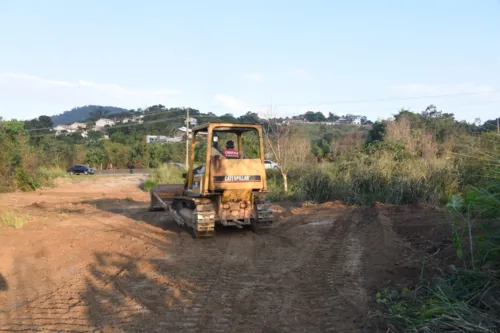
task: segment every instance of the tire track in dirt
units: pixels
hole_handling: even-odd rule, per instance
[[[314,290],[309,297],[313,297],[311,307],[316,307],[312,313],[313,317],[319,318],[320,332],[358,332],[362,330],[359,319],[363,312],[358,309],[363,308],[363,303],[358,304],[349,300],[346,296],[351,295],[363,294],[362,277],[359,273],[360,259],[362,251],[362,244],[358,241],[355,231],[361,219],[358,208],[350,211],[337,220],[319,245],[317,251],[312,259],[312,265],[311,270],[315,269],[318,273]]]
[[[263,235],[232,228],[221,230],[213,239],[194,239],[184,234],[166,232],[159,241],[148,237],[116,239],[113,244],[117,246],[133,240],[137,244],[127,248],[121,253],[110,248],[95,255],[95,262],[67,285],[61,287],[49,296],[35,301],[32,306],[14,311],[12,318],[17,320],[16,326],[0,325],[0,331],[13,332],[17,331],[118,332],[312,332],[363,332],[367,310],[367,294],[379,276],[377,272],[386,268],[396,256],[392,253],[401,249],[389,219],[377,207],[368,209],[320,206],[300,208],[281,221],[275,231]],[[133,234],[141,229],[129,229]]]

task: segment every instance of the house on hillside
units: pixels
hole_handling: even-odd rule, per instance
[[[58,125],[52,129],[55,131],[55,135],[59,135],[63,133],[72,133],[76,131],[76,129],[74,129],[69,125]]]
[[[306,123],[308,122],[306,118],[301,116],[295,116],[290,119],[288,117],[287,119],[283,121],[283,123],[288,124],[295,124]]]
[[[178,138],[182,138],[185,136],[186,132],[186,126],[185,128],[184,126],[179,128],[174,131],[174,137]],[[200,136],[205,138],[207,137],[207,133],[205,132],[200,132],[199,134]],[[192,130],[190,129],[192,128],[188,129],[188,137],[191,138]]]
[[[75,130],[81,129],[85,129],[86,128],[86,124],[77,122],[75,122],[68,126]]]
[[[351,123],[351,124],[356,125],[361,125],[361,116],[354,116],[354,118]]]
[[[198,122],[196,118],[192,117],[190,117],[189,120],[189,126],[192,127],[197,126],[198,124]],[[188,120],[183,121],[186,123],[187,121]]]
[[[342,117],[340,118],[335,121],[335,125],[344,125],[349,124],[349,122],[346,118]]]
[[[153,135],[147,135],[146,138],[146,142],[147,144],[158,143],[162,144],[165,143],[169,143],[182,142],[182,137],[172,137]]]
[[[146,143],[150,144],[155,142],[162,143],[166,142],[167,137],[166,136],[156,135],[147,135],[146,138]]]
[[[105,126],[114,126],[115,124],[116,123],[112,120],[106,118],[102,118],[98,120],[97,120],[95,125],[95,129],[98,130],[105,128]]]
[[[346,117],[342,117],[335,121],[335,125],[349,125],[347,124],[356,125],[361,125],[361,118],[363,117],[356,115],[349,115]]]
[[[85,138],[87,137],[87,132],[85,129],[85,124],[79,124],[83,126],[73,126],[75,124],[70,125],[59,125],[53,128],[53,132],[54,130],[56,136],[63,134],[68,134],[77,132],[79,130],[83,130],[83,132],[81,132],[81,136]]]

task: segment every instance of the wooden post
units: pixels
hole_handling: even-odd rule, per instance
[[[188,170],[189,168],[189,108],[186,109],[187,114],[186,119],[186,151],[185,166]]]

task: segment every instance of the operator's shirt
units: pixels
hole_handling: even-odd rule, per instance
[[[223,150],[222,155],[227,158],[238,158],[240,157],[240,153],[236,150],[232,149],[225,149],[227,150]]]

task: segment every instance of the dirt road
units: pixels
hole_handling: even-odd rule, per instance
[[[375,292],[391,280],[417,279],[422,268],[420,258],[429,257],[449,243],[446,224],[442,213],[420,207],[391,207],[380,205],[368,208],[357,208],[334,203],[292,209],[281,213],[276,230],[267,234],[255,234],[248,230],[218,228],[215,238],[196,240],[180,229],[161,212],[147,212],[148,195],[139,189],[140,176],[64,180],[56,188],[30,193],[5,194],[0,196],[0,210],[26,214],[32,218],[22,229],[0,227],[0,332],[327,332],[367,332],[375,330],[368,320],[369,310],[373,308]]]

